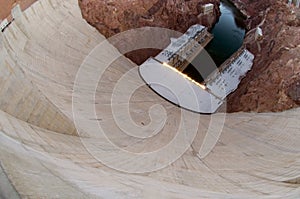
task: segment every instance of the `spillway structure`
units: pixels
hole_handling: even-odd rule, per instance
[[[180,108],[162,98],[146,85],[140,76],[138,67],[126,58],[95,29],[86,23],[82,18],[77,0],[39,0],[24,11],[14,10],[14,19],[0,35],[0,198],[239,198],[300,198],[300,127],[299,123],[300,108],[278,113],[217,113],[209,115],[203,115]]]
[[[222,105],[225,101],[227,96],[235,90],[236,90],[241,80],[252,67],[253,63],[254,55],[245,48],[243,47],[240,49],[229,58],[219,67],[218,69],[213,60],[204,49],[204,48],[213,38],[204,26],[197,24],[190,27],[187,32],[178,38],[171,38],[171,43],[154,58],[150,58],[139,67],[139,71],[142,78],[148,86],[154,90],[158,94],[167,100],[178,106],[194,112],[206,114],[215,113]],[[197,82],[186,74],[183,72],[198,55],[200,53],[204,53],[200,67],[213,67],[214,71],[209,76],[205,78],[203,82]]]

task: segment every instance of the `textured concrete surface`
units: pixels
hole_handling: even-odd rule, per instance
[[[20,198],[17,192],[12,185],[9,180],[6,174],[3,170],[0,164],[0,198],[10,198],[15,199]]]
[[[105,38],[83,20],[76,0],[40,0],[31,6],[0,35],[0,71],[0,159],[3,170],[8,179],[6,184],[11,186],[21,198],[255,198],[299,198],[300,194],[299,178],[300,174],[300,127],[299,122],[300,108],[280,113],[244,113],[201,115],[183,110],[165,101],[144,84],[139,75],[137,66],[124,57],[109,43],[104,42],[102,48],[94,48]],[[184,149],[186,143],[191,144]],[[106,67],[112,59],[110,66]]]

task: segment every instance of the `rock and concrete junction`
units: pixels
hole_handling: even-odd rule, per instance
[[[9,198],[194,198],[299,198],[300,194],[299,178],[300,174],[300,108],[278,113],[242,113],[202,115],[183,110],[159,97],[143,82],[139,75],[137,65],[123,56],[94,29],[83,20],[77,0],[39,0],[22,13],[16,9],[13,14],[16,19],[0,35],[0,160],[1,164],[0,177],[0,197]]]

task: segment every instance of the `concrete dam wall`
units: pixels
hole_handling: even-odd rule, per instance
[[[1,197],[10,198],[195,198],[299,198],[300,194],[300,127],[299,123],[300,109],[295,109],[279,113],[243,113],[202,115],[182,109],[166,101],[147,87],[139,75],[137,66],[119,53],[105,38],[83,20],[76,0],[39,0],[23,12],[15,11],[15,19],[0,35],[0,187]]]

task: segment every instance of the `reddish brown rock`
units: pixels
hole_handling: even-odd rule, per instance
[[[4,19],[10,15],[11,14],[11,10],[16,4],[20,4],[22,10],[25,10],[27,8],[37,0],[0,0],[0,20]]]
[[[264,35],[262,41],[260,41],[261,50],[259,52],[258,43],[254,38],[255,29],[249,31],[244,42],[248,49],[256,55],[254,62],[253,68],[242,81],[238,89],[228,97],[227,112],[245,111],[266,112],[273,111],[273,112],[285,110],[299,106],[298,95],[299,89],[295,86],[295,82],[299,82],[300,76],[300,36],[299,21],[300,11],[296,9],[288,7],[285,3],[278,1],[264,1],[234,0],[237,6],[244,5],[245,12],[252,18],[256,20],[255,14],[261,13],[261,18],[259,22],[249,22],[253,24],[260,24]],[[269,4],[269,12],[262,13],[265,9],[260,8]]]
[[[192,25],[198,23],[211,27],[213,25],[219,14],[219,0],[121,0],[79,0],[79,4],[84,18],[93,26],[97,28],[101,33],[107,37],[109,37],[117,33],[136,28],[147,26],[168,28],[177,31],[184,32]],[[212,3],[215,5],[215,9],[213,13],[207,16],[199,16],[202,6],[206,3]]]
[[[101,34],[108,38],[118,33],[128,30],[147,26],[154,27],[161,27],[166,28],[184,33],[192,25],[199,23],[208,27],[212,27],[220,14],[219,7],[220,0],[121,0],[79,0],[79,4],[84,18],[93,26],[97,28]],[[129,58],[138,64],[140,64],[145,61],[148,57],[156,55],[159,51],[154,49],[147,49],[145,50],[139,50],[125,54]],[[202,6],[206,3],[214,3],[214,10],[211,14],[205,15],[202,14]],[[165,48],[168,43],[162,41],[165,45]]]

